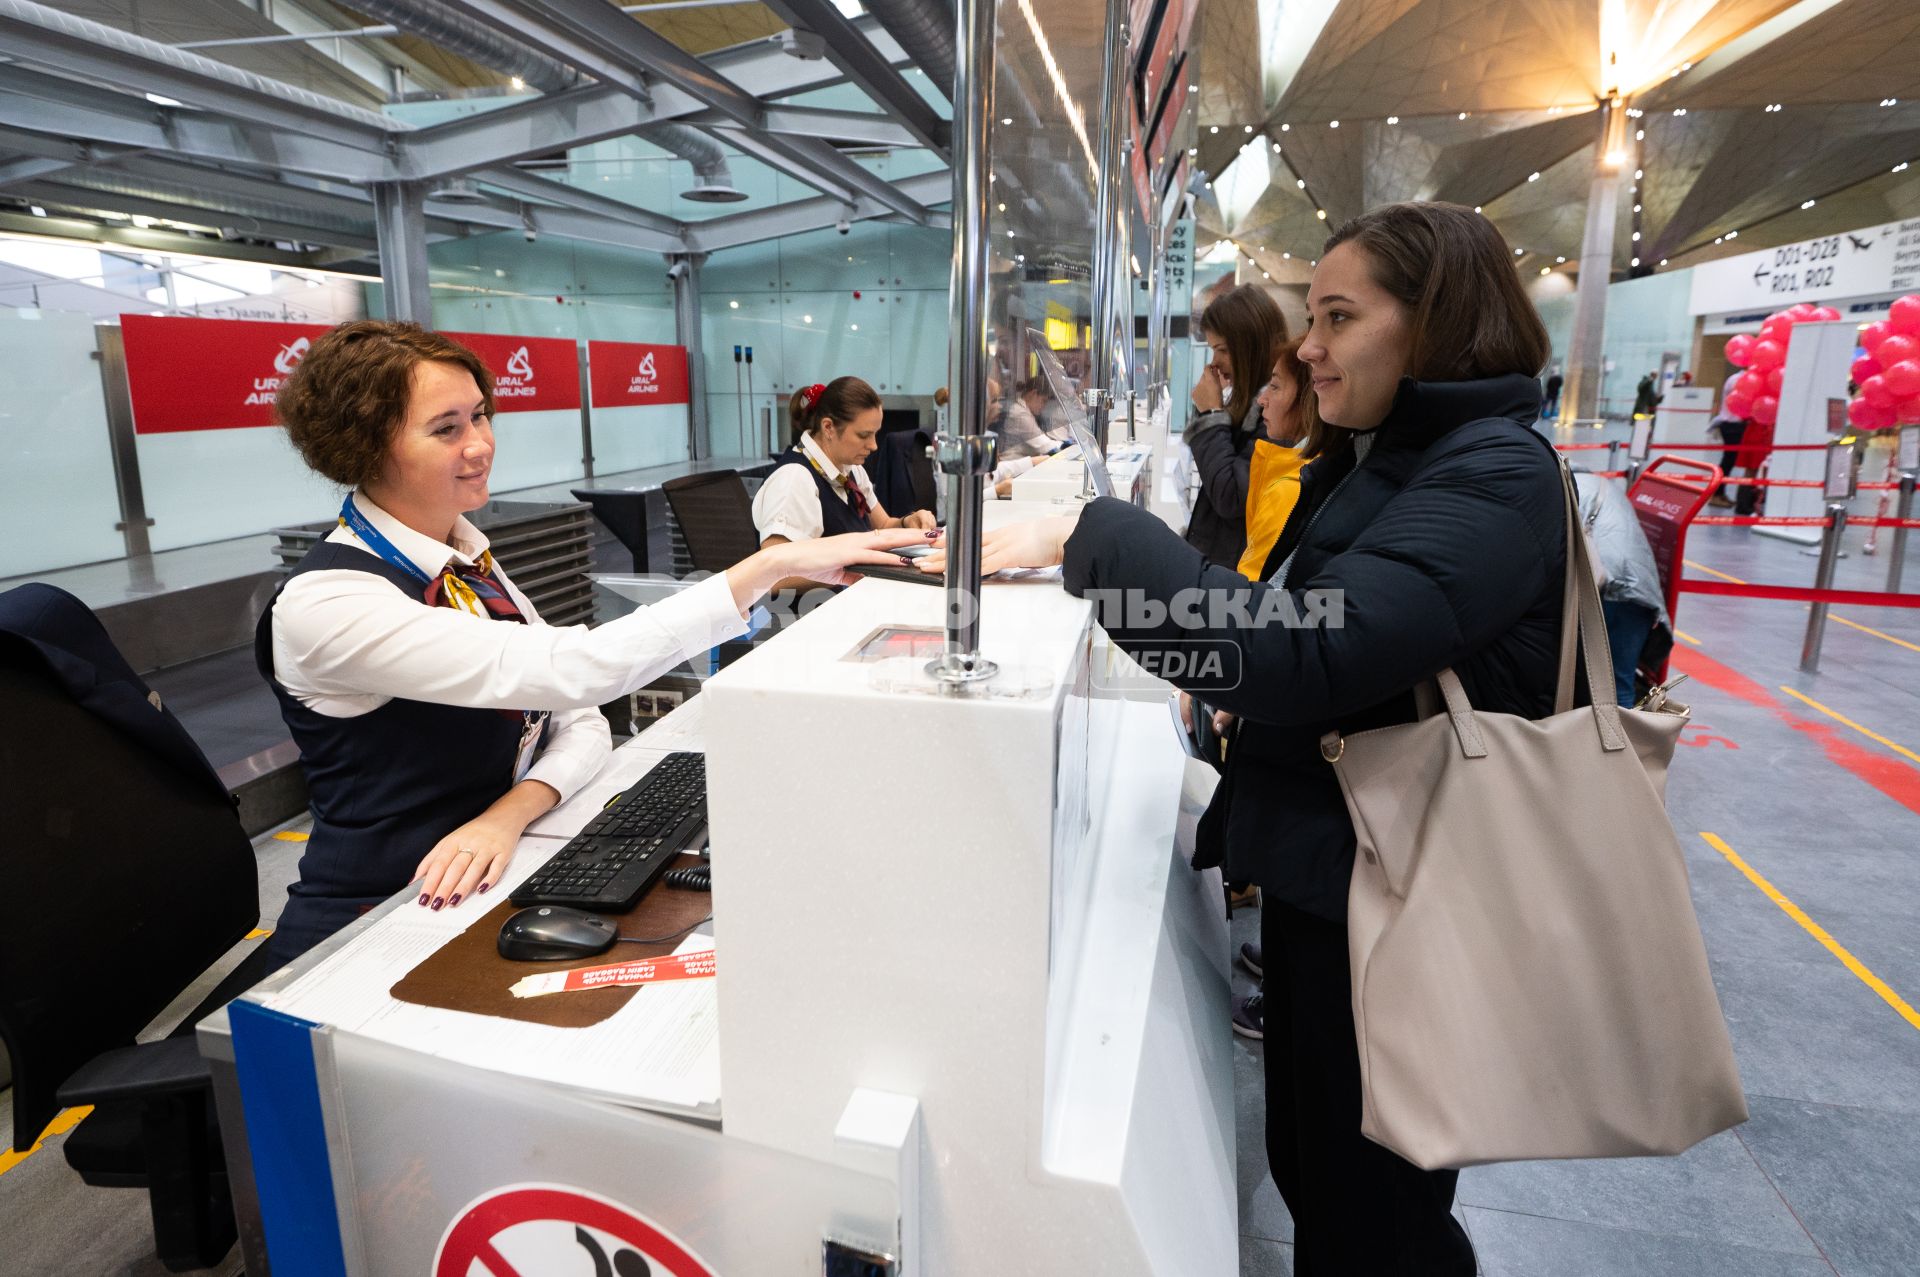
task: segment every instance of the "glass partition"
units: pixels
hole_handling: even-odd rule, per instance
[[[0,308],[0,354],[11,371],[0,399],[0,579],[119,557],[124,553],[107,418],[92,318],[86,314]]]

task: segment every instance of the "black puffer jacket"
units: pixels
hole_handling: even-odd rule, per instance
[[[1541,402],[1538,382],[1515,375],[1473,383],[1404,383],[1361,465],[1345,449],[1314,461],[1303,474],[1301,499],[1265,565],[1269,577],[1297,550],[1285,578],[1295,606],[1306,612],[1306,591],[1344,591],[1342,625],[1307,628],[1252,624],[1230,613],[1196,627],[1166,622],[1130,628],[1105,607],[1101,619],[1116,642],[1134,656],[1200,641],[1231,644],[1241,660],[1236,685],[1188,687],[1238,717],[1224,775],[1200,829],[1201,864],[1225,862],[1230,880],[1256,882],[1275,897],[1333,921],[1344,920],[1355,837],[1333,770],[1320,756],[1318,740],[1328,730],[1351,732],[1414,720],[1413,687],[1451,665],[1478,708],[1539,718],[1552,711],[1565,555],[1563,487],[1552,446],[1530,428]],[[1151,514],[1114,500],[1090,505],[1066,546],[1065,583],[1072,593],[1131,590],[1168,602],[1186,590],[1248,590],[1232,566],[1210,566]],[[1254,584],[1248,612],[1257,621],[1269,584]]]
[[[1245,518],[1251,461],[1262,422],[1257,405],[1250,405],[1242,421],[1236,425],[1225,409],[1199,415],[1189,424],[1185,436],[1200,485],[1189,520],[1186,541],[1214,563],[1234,569],[1247,544]]]

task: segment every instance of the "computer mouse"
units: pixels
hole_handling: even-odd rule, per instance
[[[599,954],[610,948],[617,938],[617,928],[611,919],[563,906],[534,906],[520,910],[509,917],[502,926],[497,943],[499,955],[510,960],[539,961],[562,960]]]

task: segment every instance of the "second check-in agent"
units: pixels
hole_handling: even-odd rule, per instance
[[[763,548],[834,534],[898,528],[933,529],[936,520],[930,511],[918,510],[896,519],[882,507],[862,466],[876,449],[883,416],[882,400],[868,383],[851,375],[798,390],[789,405],[794,441],[754,497],[753,517]]]
[[[286,906],[269,943],[278,963],[293,958],[413,881],[425,908],[454,907],[498,882],[526,825],[588,782],[610,753],[610,731],[597,708],[744,630],[752,602],[787,577],[844,585],[850,563],[899,564],[884,548],[925,538],[905,530],[836,537],[769,548],[673,597],[601,626],[548,626],[491,556],[486,538],[464,515],[487,504],[494,451],[492,378],[475,353],[415,324],[367,320],[340,325],[320,338],[278,394],[278,412],[296,449],[316,472],[348,489],[338,527],[296,565],[258,623],[255,654],[302,756],[314,825]]]

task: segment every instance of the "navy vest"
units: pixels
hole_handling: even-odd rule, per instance
[[[522,724],[498,712],[395,698],[370,713],[344,718],[322,714],[301,704],[273,678],[272,609],[278,590],[256,627],[255,662],[272,689],[300,754],[309,790],[312,831],[271,944],[278,962],[293,958],[411,882],[417,865],[443,836],[477,816],[510,788]],[[311,549],[288,577],[315,570],[352,569],[383,577],[411,599],[420,599],[424,587],[405,571],[362,549],[323,540]]]
[[[872,531],[871,521],[858,516],[849,500],[844,499],[840,491],[812,463],[802,450],[800,445],[796,445],[778,459],[775,469],[791,465],[800,466],[811,476],[818,491],[823,523],[823,536]]]

